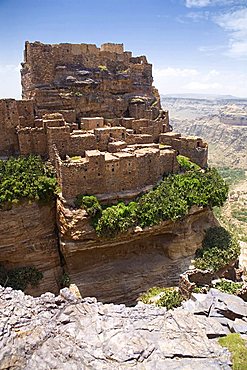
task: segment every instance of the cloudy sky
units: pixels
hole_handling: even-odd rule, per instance
[[[100,44],[106,42],[124,42],[126,50],[132,50],[135,55],[147,55],[149,61],[153,63],[155,84],[163,94],[187,93],[214,94],[229,94],[242,97],[247,97],[247,0],[103,0],[0,0],[0,97],[11,97],[20,98],[21,91],[19,70],[25,40],[52,43],[66,42],[79,43],[83,42]]]

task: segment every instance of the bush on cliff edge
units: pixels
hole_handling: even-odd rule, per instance
[[[238,243],[235,239],[225,228],[220,226],[221,227],[212,227],[207,230],[204,238],[202,244],[202,248],[197,251],[195,261],[194,263],[195,267],[204,270],[211,270],[216,272],[223,268],[231,262],[238,258],[240,252],[240,248]]]
[[[56,194],[57,188],[56,180],[52,172],[42,161],[40,157],[33,155],[26,157],[11,158],[5,161],[0,159],[0,208],[7,207],[11,207],[12,204],[15,204],[24,199],[28,199],[32,201],[39,201],[46,202],[52,200]]]
[[[142,228],[158,224],[162,221],[169,220],[176,220],[187,214],[189,210],[193,205],[214,207],[215,206],[222,206],[224,202],[227,198],[228,188],[224,181],[215,169],[208,169],[204,172],[196,169],[193,169],[183,173],[170,175],[164,178],[162,182],[155,188],[142,196],[126,205],[122,202],[116,205],[105,207],[96,218],[93,216],[94,220],[93,224],[99,236],[108,237],[114,237],[120,232],[126,232],[130,227],[139,226]],[[81,206],[87,209],[87,205],[84,205],[83,199],[89,196],[81,196]],[[94,205],[97,199],[95,197]]]

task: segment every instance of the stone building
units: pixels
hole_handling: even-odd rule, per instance
[[[21,74],[22,78],[23,100],[5,99],[0,100],[0,156],[37,154],[46,159],[50,159],[55,166],[63,197],[68,201],[73,201],[78,194],[96,194],[101,200],[116,199],[129,199],[152,187],[167,173],[173,173],[178,170],[177,155],[182,154],[204,168],[207,164],[207,144],[199,138],[182,136],[171,131],[168,112],[161,110],[159,92],[153,87],[152,68],[145,56],[133,57],[131,52],[124,51],[123,44],[103,44],[99,49],[96,45],[82,44],[68,44],[48,45],[37,42],[32,43],[26,42]]]

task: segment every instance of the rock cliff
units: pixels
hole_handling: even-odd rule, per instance
[[[56,229],[56,225],[55,206],[54,202],[50,205],[39,205],[36,203],[29,203],[25,202],[8,210],[0,210],[0,262],[5,268],[10,269],[17,267],[29,266],[33,266],[43,273],[43,277],[37,287],[33,288],[29,286],[26,292],[35,296],[39,295],[47,291],[55,293],[59,291],[61,272],[61,266]]]
[[[152,286],[170,286],[177,285],[181,273],[188,269],[195,252],[201,244],[205,230],[217,223],[210,209],[193,208],[188,216],[176,222],[168,221],[144,230],[137,228],[112,239],[106,239],[98,238],[85,211],[81,209],[77,210],[68,207],[62,201],[58,201],[58,210],[57,208],[61,251],[65,260],[67,270],[72,282],[78,286],[82,296],[94,296],[104,302],[126,303],[133,304],[140,294]]]
[[[38,42],[31,43],[26,42],[24,55],[25,59],[23,64],[22,73],[23,98],[27,99],[34,98],[36,105],[36,112],[40,117],[44,113],[56,111],[62,113],[68,122],[74,122],[82,117],[91,117],[99,115],[107,118],[124,117],[130,117],[154,119],[159,115],[160,99],[157,90],[152,87],[152,65],[148,63],[145,56],[133,57],[131,52],[124,51],[123,44],[103,44],[100,48],[90,44],[59,44],[51,45]]]
[[[96,195],[101,202],[110,203],[116,200],[129,200],[156,186],[164,175],[178,173],[178,154],[186,156],[203,168],[207,166],[207,144],[199,137],[187,138],[171,133],[168,112],[161,109],[159,93],[152,84],[152,67],[145,56],[133,57],[131,52],[125,52],[122,44],[104,44],[99,47],[89,44],[44,44],[40,42],[26,42],[21,72],[22,76],[23,100],[6,99],[0,100],[0,130],[3,134],[0,143],[0,156],[21,155],[39,155],[45,159],[49,159],[54,166],[61,192],[56,209],[25,203],[8,211],[0,211],[0,248],[2,264],[7,268],[33,265],[45,275],[35,292],[29,287],[28,292],[37,295],[45,291],[57,292],[63,262],[72,281],[77,284],[83,296],[95,296],[104,302],[133,303],[142,292],[154,285],[170,286],[178,283],[179,275],[188,268],[195,251],[200,246],[205,230],[216,223],[210,209],[192,209],[189,215],[176,222],[164,222],[155,227],[131,230],[113,239],[98,238],[85,211],[73,208],[78,194]],[[56,237],[56,219],[59,233]]]

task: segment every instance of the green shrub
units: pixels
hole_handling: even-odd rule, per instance
[[[130,202],[127,206],[122,202],[114,206],[109,207],[103,210],[101,218],[98,221],[96,228],[96,232],[100,235],[108,237],[114,237],[117,233],[127,231],[130,227],[134,226],[136,222],[136,218],[137,206],[136,202]]]
[[[144,303],[147,304],[153,303],[152,302],[152,298],[159,295],[159,294],[164,292],[166,288],[160,287],[153,287],[144,293],[140,295],[139,300]]]
[[[193,289],[193,293],[207,294],[206,293],[208,292],[209,288],[209,286],[194,286]]]
[[[89,216],[93,218],[96,217],[100,217],[102,213],[102,208],[98,200],[95,196],[79,195],[78,195],[75,201],[75,203],[76,207],[85,209]]]
[[[212,227],[207,230],[203,240],[202,245],[203,249],[209,249],[215,247],[219,247],[225,249],[226,249],[230,246],[232,239],[232,237],[230,233],[225,228],[220,226],[215,226],[217,227]]]
[[[28,157],[11,158],[6,161],[0,159],[0,208],[7,205],[11,207],[12,204],[15,204],[24,199],[28,199],[32,201],[38,201],[47,202],[54,199],[57,189],[57,184],[51,169],[43,163],[40,157],[34,156],[30,156]]]
[[[215,169],[203,172],[197,171],[191,171],[166,177],[156,188],[140,197],[135,201],[131,202],[127,205],[121,203],[115,206],[109,206],[102,211],[102,215],[94,225],[99,236],[110,237],[115,236],[117,233],[126,231],[129,228],[138,225],[142,228],[155,225],[165,220],[176,220],[187,214],[192,205],[203,206],[221,206],[227,198],[228,188]]]
[[[166,307],[168,309],[172,309],[180,306],[183,300],[183,298],[179,291],[175,288],[164,288],[155,287],[151,288],[145,293],[140,296],[139,300],[147,304],[154,303],[158,306],[162,307]],[[156,301],[154,298],[155,296],[159,296],[159,297]]]
[[[231,294],[236,294],[238,290],[242,288],[243,284],[244,283],[239,283],[223,279],[215,284],[214,283],[214,288],[215,288],[223,292]]]
[[[195,261],[194,263],[195,267],[204,270],[208,269],[216,272],[225,266],[233,260],[238,258],[240,252],[240,248],[238,243],[227,230],[222,227],[213,227],[208,229],[205,235],[204,239],[202,243],[202,248],[197,251]]]
[[[162,307],[166,307],[168,310],[181,306],[182,300],[183,302],[183,298],[182,296],[176,288],[162,288],[154,287],[150,289],[145,293],[140,296],[140,301],[147,304],[154,303],[158,306]],[[160,296],[161,297],[156,300],[152,299],[156,296]]]
[[[28,284],[30,284],[34,287],[38,285],[39,281],[43,278],[43,273],[39,271],[34,267],[21,267],[8,270],[4,269],[1,265],[0,274],[0,285],[12,287],[14,289],[19,290],[23,290],[23,291],[27,288]]]
[[[232,356],[233,366],[233,370],[246,370],[247,358],[247,349],[246,345],[245,340],[241,338],[240,334],[236,333],[231,333],[226,336],[221,338],[218,340],[220,345],[227,348],[231,352]]]
[[[60,280],[60,284],[62,288],[67,287],[69,287],[70,283],[70,278],[69,274],[65,272],[62,276]]]
[[[202,168],[198,165],[194,163],[187,157],[180,155],[178,155],[177,158],[178,164],[179,162],[180,170],[185,171],[192,171],[190,170],[200,171],[201,169]]]
[[[174,288],[167,288],[166,290],[159,300],[157,304],[160,306],[165,307],[168,309],[172,309],[180,306],[183,300],[183,298],[180,292]]]

